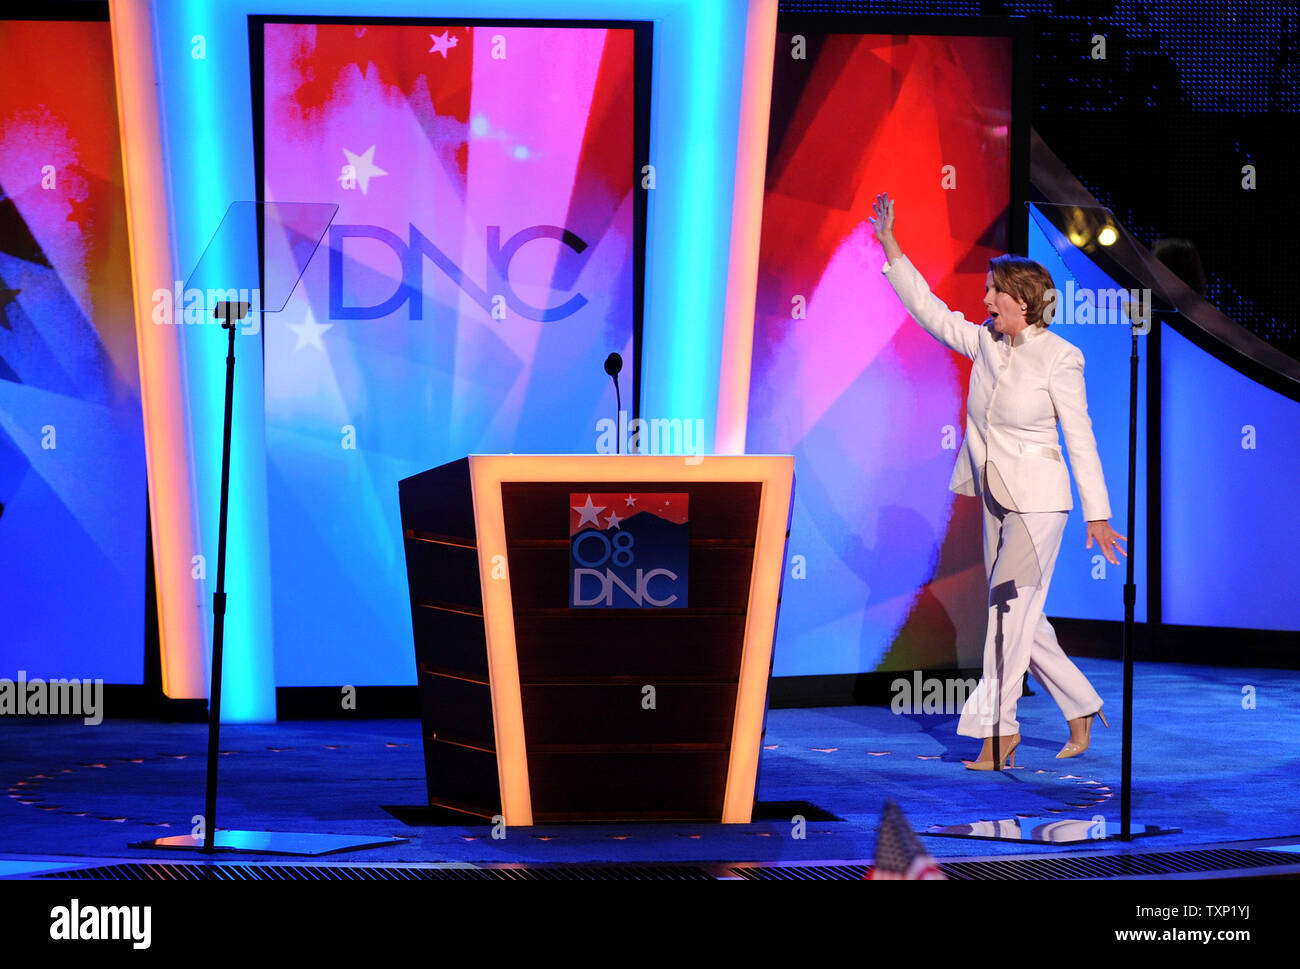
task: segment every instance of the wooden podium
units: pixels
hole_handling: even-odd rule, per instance
[[[474,455],[400,481],[399,488],[420,695],[429,804],[515,826],[564,821],[697,820],[745,823],[751,821],[793,493],[793,456]],[[689,497],[688,594],[673,607],[573,608],[570,519],[573,495],[681,493]]]

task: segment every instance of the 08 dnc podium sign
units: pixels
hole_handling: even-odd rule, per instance
[[[688,608],[689,579],[689,493],[624,492],[620,493],[571,493],[569,497],[570,551],[569,607],[577,608]]]

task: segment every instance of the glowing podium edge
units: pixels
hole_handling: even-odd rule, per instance
[[[793,455],[664,456],[635,455],[469,455],[468,460],[474,514],[501,804],[505,826],[532,826],[533,819],[501,487],[505,483],[582,481],[750,482],[762,485],[722,817],[722,823],[750,823],[753,805],[793,485]],[[497,563],[504,563],[504,579],[491,578]]]

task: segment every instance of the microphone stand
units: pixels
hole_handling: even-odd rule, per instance
[[[1139,365],[1139,350],[1138,343],[1140,320],[1133,320],[1131,338],[1129,410],[1127,505],[1127,539],[1126,582],[1124,588],[1124,616],[1122,646],[1123,678],[1123,712],[1120,810],[1121,814],[1120,841],[1131,841],[1132,748],[1135,615],[1136,588],[1134,579],[1135,541],[1134,529],[1136,489],[1137,407]],[[1149,332],[1152,321],[1146,323]],[[1148,508],[1148,514],[1155,513]]]
[[[1004,687],[1004,645],[1003,622],[1005,614],[1010,611],[1010,601],[1019,596],[1014,581],[1007,581],[994,588],[990,594],[990,605],[996,605],[997,623],[995,637],[995,669],[996,675],[995,718],[992,737],[992,754],[995,771],[1002,770],[1002,759],[1000,726],[1001,722],[1001,692]]]
[[[235,345],[238,323],[255,310],[252,302],[220,300],[213,305],[213,316],[227,332],[227,345],[216,583],[214,595],[207,752],[202,833],[169,836],[130,843],[130,848],[188,850],[211,855],[223,851],[297,855],[310,855],[404,843],[404,838],[233,829],[217,830],[217,805],[225,618],[228,603],[225,584],[235,381]],[[325,203],[275,203],[242,201],[231,203],[184,291],[254,293],[259,325],[267,313],[282,310],[338,210],[336,205]],[[276,255],[269,261],[264,250],[274,242]],[[273,296],[267,300],[268,285]]]
[[[213,599],[213,635],[207,759],[205,788],[204,843],[200,850],[206,853],[215,853],[216,812],[222,671],[223,665],[224,619],[226,603],[225,574],[234,378],[236,323],[248,314],[249,303],[223,302],[217,304],[214,314],[228,334],[228,351],[226,361],[226,373],[216,588]]]

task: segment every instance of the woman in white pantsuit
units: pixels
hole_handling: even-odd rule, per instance
[[[1110,563],[1117,564],[1123,538],[1111,528],[1108,496],[1087,410],[1081,351],[1048,330],[1049,296],[1054,290],[1051,276],[1040,264],[1010,254],[991,260],[983,301],[989,316],[984,325],[973,325],[938,299],[899,248],[893,232],[893,203],[884,193],[877,198],[871,223],[888,259],[884,272],[910,315],[937,340],[972,360],[965,436],[950,483],[951,491],[982,498],[984,526],[984,558],[989,587],[989,614],[982,679],[962,711],[957,733],[985,740],[979,759],[965,762],[972,770],[999,770],[1013,761],[1020,738],[1015,712],[1025,670],[1034,674],[1055,700],[1069,724],[1070,738],[1057,757],[1075,757],[1089,747],[1091,722],[1101,711],[1102,699],[1061,648],[1043,609],[1072,498],[1057,431],[1058,423],[1064,435],[1088,526],[1087,549],[1095,540]]]

